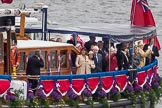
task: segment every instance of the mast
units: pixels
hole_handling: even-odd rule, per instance
[[[42,11],[42,40],[45,40],[46,42],[47,38],[47,12],[48,6],[46,5],[44,5]]]
[[[25,13],[21,13],[20,28],[20,37],[22,37],[26,34],[24,32],[25,22]]]

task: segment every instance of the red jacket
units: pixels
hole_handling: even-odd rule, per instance
[[[117,61],[117,59],[115,53],[114,53],[110,55],[110,59],[109,58],[109,54],[106,55],[107,66],[106,67],[106,71],[113,71],[118,70]],[[109,67],[109,62],[110,64],[110,70]],[[110,60],[110,62],[108,61]]]

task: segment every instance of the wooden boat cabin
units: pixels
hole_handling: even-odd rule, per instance
[[[28,58],[32,56],[36,50],[36,49],[40,49],[44,58],[45,64],[43,68],[41,68],[41,74],[48,74],[50,70],[50,74],[70,74],[71,71],[69,62],[72,62],[71,60],[69,61],[69,56],[73,56],[72,58],[79,53],[79,50],[76,48],[71,44],[57,42],[38,40],[17,40],[17,47],[20,53],[20,64],[18,68],[17,69],[17,75],[22,75],[26,74],[27,62]],[[11,72],[12,71],[8,72],[9,67],[11,70],[11,65],[7,65],[7,49],[6,51],[8,42],[2,38],[4,37],[2,33],[0,33],[0,74],[10,74]],[[15,34],[13,31],[11,34],[11,38]],[[75,74],[75,68],[72,68],[72,69]],[[60,73],[57,72],[60,71]],[[62,59],[63,57],[63,61]],[[12,45],[12,42],[11,43]]]
[[[51,74],[58,74],[58,71],[60,71],[60,74],[70,74],[70,67],[69,54],[71,54],[71,52],[75,53],[75,55],[79,53],[79,50],[74,47],[73,45],[65,43],[55,42],[50,41],[34,40],[18,40],[18,42],[17,46],[20,52],[21,57],[20,66],[18,70],[17,74],[24,74],[25,69],[26,71],[27,63],[27,59],[33,55],[36,49],[40,49],[44,58],[45,64],[45,66],[41,69],[41,73],[43,74],[47,74],[49,70],[50,72],[51,70]],[[58,69],[59,67],[60,64],[60,70]]]
[[[124,25],[120,24],[120,26],[117,24],[95,24],[75,25],[77,26],[71,25],[54,25],[48,26],[48,32],[42,32],[42,28],[39,26],[35,27],[27,27],[24,29],[23,23],[21,23],[21,27],[16,28],[16,32],[21,34],[15,37],[19,40],[17,42],[17,46],[20,52],[21,57],[20,64],[19,68],[17,70],[17,74],[24,75],[27,67],[27,61],[29,57],[31,57],[36,49],[40,49],[41,50],[45,60],[45,65],[41,70],[41,74],[48,74],[50,70],[51,74],[58,74],[59,68],[59,57],[63,56],[61,54],[65,55],[65,64],[60,66],[60,74],[70,74],[72,69],[73,73],[75,73],[75,68],[70,69],[70,64],[68,60],[69,58],[69,54],[73,54],[75,55],[79,54],[79,50],[78,50],[72,45],[65,43],[54,42],[38,40],[26,40],[29,38],[26,38],[24,33],[33,34],[31,33],[38,34],[40,33],[44,40],[50,39],[51,34],[53,33],[68,34],[76,33],[80,35],[88,35],[86,36],[92,35],[102,37],[100,38],[109,40],[109,44],[111,42],[125,42],[134,41],[142,39],[151,37],[156,35],[156,28],[154,27],[139,27],[127,25]],[[2,33],[1,32],[0,41],[1,47],[0,56],[0,69],[1,74],[11,74],[11,65],[9,64],[10,60],[5,58],[7,58],[7,57],[10,53],[6,50],[11,42],[7,41],[9,42],[4,41],[3,37],[4,37]],[[8,36],[12,39],[17,34],[13,33],[10,33],[12,34]],[[46,39],[45,37],[46,34]],[[73,55],[71,56],[74,57]],[[22,16],[23,17],[23,13]]]
[[[119,107],[123,108],[128,107],[133,103],[128,100],[124,101],[116,102],[116,96],[123,92],[126,88],[134,83],[140,82],[137,86],[142,87],[146,84],[148,84],[147,81],[151,81],[157,72],[157,60],[149,65],[139,69],[131,70],[125,70],[109,72],[101,72],[93,74],[73,75],[71,76],[71,72],[75,73],[75,69],[73,66],[71,69],[70,61],[73,61],[69,57],[70,53],[72,57],[75,57],[71,54],[77,55],[79,52],[73,45],[65,43],[54,42],[50,41],[34,40],[27,40],[27,38],[23,38],[21,32],[19,37],[16,37],[15,32],[11,32],[11,33],[7,31],[7,42],[4,38],[4,34],[0,33],[0,70],[1,74],[11,74],[10,55],[9,50],[10,52],[10,44],[12,45],[13,40],[10,43],[10,39],[15,39],[17,38],[17,47],[20,53],[20,65],[17,71],[17,75],[21,75],[21,81],[26,76],[23,76],[27,67],[28,58],[32,56],[36,49],[41,49],[44,58],[45,66],[41,70],[41,75],[39,76],[40,80],[40,86],[38,90],[42,91],[47,98],[53,93],[59,94],[62,99],[68,95],[71,94],[68,98],[64,98],[69,100],[74,93],[78,98],[88,86],[88,95],[100,92],[102,92],[101,95],[98,95],[98,99],[103,98],[103,94],[105,95],[104,98],[108,103],[109,98],[114,101],[111,102],[111,107]],[[96,24],[72,26],[68,26],[62,25],[64,26],[55,25],[50,29],[48,29],[48,34],[55,33],[72,34],[74,31],[80,35],[94,35],[106,39],[110,42],[126,42],[135,41],[151,37],[156,35],[156,27],[138,27],[127,25],[118,25]],[[24,33],[44,33],[41,29],[37,28],[26,28]],[[117,93],[112,97],[108,97],[112,95],[111,94],[111,90],[117,90]],[[65,59],[65,63],[61,64],[61,59],[62,55]],[[46,75],[50,73],[51,74],[63,74],[58,76],[54,75]],[[99,104],[93,104],[98,107],[104,107]],[[83,107],[90,107],[85,105],[80,106]],[[49,82],[53,85],[49,87]],[[141,89],[143,93],[146,89]],[[70,75],[62,76],[66,74],[70,74]],[[142,94],[139,99],[141,101]],[[77,97],[73,100],[77,101]],[[144,104],[140,101],[139,102],[140,104]],[[60,86],[54,86],[58,84]],[[113,98],[115,95],[115,101]],[[46,88],[48,85],[49,88]],[[68,94],[68,90],[70,93]]]

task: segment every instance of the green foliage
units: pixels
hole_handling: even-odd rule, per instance
[[[22,90],[14,90],[15,95],[16,95],[14,100],[12,100],[8,101],[8,106],[9,104],[10,108],[17,108],[18,107],[19,108],[23,108],[23,102],[24,102],[21,98],[20,96],[19,98],[20,94],[24,93],[23,92]]]
[[[147,98],[145,91],[140,91],[140,94],[141,98],[140,96],[141,103],[141,107],[144,108],[145,108],[146,104]]]
[[[155,94],[157,98],[157,103],[158,101],[158,99],[159,101],[162,94],[162,92],[161,88],[157,87],[159,88],[154,88]]]
[[[130,93],[130,99],[132,103],[132,108],[136,108],[137,101],[137,97],[135,93]]]
[[[156,96],[156,102],[154,103],[159,103],[157,102],[161,99],[159,98],[162,97],[162,81],[159,82],[159,87],[157,88],[153,88],[154,92]]]
[[[10,107],[10,108],[14,108],[18,107],[19,108],[23,108],[23,106],[21,105],[23,105],[21,101],[20,100],[16,98],[16,99],[8,102],[8,103]]]
[[[61,108],[65,106],[65,101],[62,99],[59,100],[53,99],[52,102],[53,105],[60,105]]]
[[[92,98],[93,97],[83,97],[87,99],[84,101],[87,105],[91,105],[91,108],[94,108],[94,102]]]
[[[136,108],[137,100],[140,99],[141,104],[141,108],[145,108],[146,107],[146,103],[148,98],[150,99],[150,106],[151,108],[155,108],[155,104],[158,103],[158,102],[162,96],[162,81],[159,82],[159,87],[157,88],[152,88],[152,89],[148,91],[142,90],[139,92],[128,92],[127,90],[122,93],[122,95],[130,100],[131,100],[132,104],[131,108]],[[53,99],[52,101],[50,100],[53,103],[48,102],[49,99],[48,98],[44,99],[40,97],[37,98],[37,97],[32,100],[24,100],[19,96],[24,92],[21,90],[14,90],[15,95],[15,99],[13,100],[8,100],[6,101],[10,108],[23,108],[24,105],[26,105],[30,108],[49,108],[49,104],[58,105],[60,106],[58,107],[64,107],[65,105],[65,103],[63,99],[57,100]],[[70,99],[70,97],[67,101],[67,104],[72,107],[75,108],[79,108],[78,100],[76,99]],[[105,108],[110,108],[110,105],[107,98],[98,97],[98,99],[97,99],[100,103],[104,105]],[[86,104],[91,106],[91,108],[94,108],[94,103],[92,97],[84,97],[87,99],[83,101],[86,103]],[[111,94],[111,99],[115,102],[116,102],[121,98],[121,94],[119,93],[115,93],[117,94]],[[2,108],[2,98],[0,98],[0,108]]]
[[[0,98],[0,108],[2,108],[2,98]]]
[[[77,100],[71,99],[69,98],[67,102],[68,105],[75,108],[79,108],[79,104],[78,104]]]
[[[121,94],[119,93],[115,93],[117,94],[113,94],[112,93],[111,98],[114,102],[116,102],[121,98]]]
[[[42,97],[38,97],[38,104],[39,108],[50,108],[48,102],[47,98],[45,99],[40,98]]]
[[[150,97],[150,102],[151,106],[150,104],[151,108],[155,108],[155,104],[157,101],[157,99],[155,91],[152,89],[148,92],[148,96]]]
[[[34,99],[30,100],[28,98],[27,102],[26,102],[28,107],[31,108],[38,108],[38,106],[35,100]]]
[[[123,92],[123,95],[130,100],[131,100],[132,104],[131,108],[136,108],[137,100],[137,96],[135,92],[128,92],[127,90]]]
[[[105,98],[101,98],[100,97],[99,102],[104,105],[104,108],[110,108],[110,105],[107,99]]]

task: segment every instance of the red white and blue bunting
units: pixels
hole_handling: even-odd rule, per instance
[[[2,97],[6,94],[10,87],[11,81],[11,76],[7,75],[0,75],[0,97]]]
[[[106,93],[109,93],[112,88],[114,84],[114,80],[113,76],[107,76],[100,78],[102,79],[103,89]]]
[[[84,90],[84,89],[88,88],[89,91],[90,89],[91,94],[97,93],[96,92],[101,82],[102,86],[102,90],[104,90],[106,94],[107,93],[108,93],[113,89],[111,88],[116,87],[118,90],[119,88],[119,92],[123,92],[126,88],[128,84],[128,82],[130,83],[128,79],[128,70],[123,70],[125,71],[107,72],[93,74],[79,75],[74,75],[60,76],[62,75],[56,76],[41,76],[40,78],[42,83],[45,79],[48,79],[53,80],[53,81],[55,84],[52,83],[53,87],[52,85],[51,87],[46,94],[47,96],[47,94],[51,93],[52,88],[54,88],[56,87],[57,91],[62,95],[60,96],[65,96],[70,88],[77,96],[81,95]],[[137,73],[136,77],[136,80],[139,86],[143,88],[143,87],[146,83],[149,80],[151,84],[153,76],[157,73],[157,62],[154,62],[156,63],[144,67],[138,70],[137,68],[136,73]],[[50,87],[48,82],[48,86],[43,86],[44,88],[42,89],[48,89],[45,87]],[[57,82],[58,86],[53,86],[56,84]],[[43,90],[46,91],[48,90]]]
[[[96,93],[98,89],[102,90],[106,93],[112,92],[111,91],[112,89],[117,88],[119,92],[122,92],[128,88],[126,87],[131,85],[128,79],[128,70],[122,70],[124,71],[105,72],[92,74],[74,75],[56,75],[40,76],[40,89],[46,97],[50,96],[53,93],[58,93],[56,94],[60,96],[64,96],[69,93],[68,92],[68,91],[72,92],[76,95],[78,96],[82,94],[85,89],[86,89],[92,93],[90,94],[92,94]],[[158,77],[157,70],[157,61],[155,61],[155,62],[151,64],[140,69],[137,69],[136,72],[136,77],[134,82],[140,86],[142,89],[144,86],[144,85],[149,83],[150,86],[154,86],[152,84],[152,82],[155,82],[155,78]],[[9,74],[8,76],[4,75],[0,75],[0,96],[3,96],[7,92],[10,87],[11,76]]]

